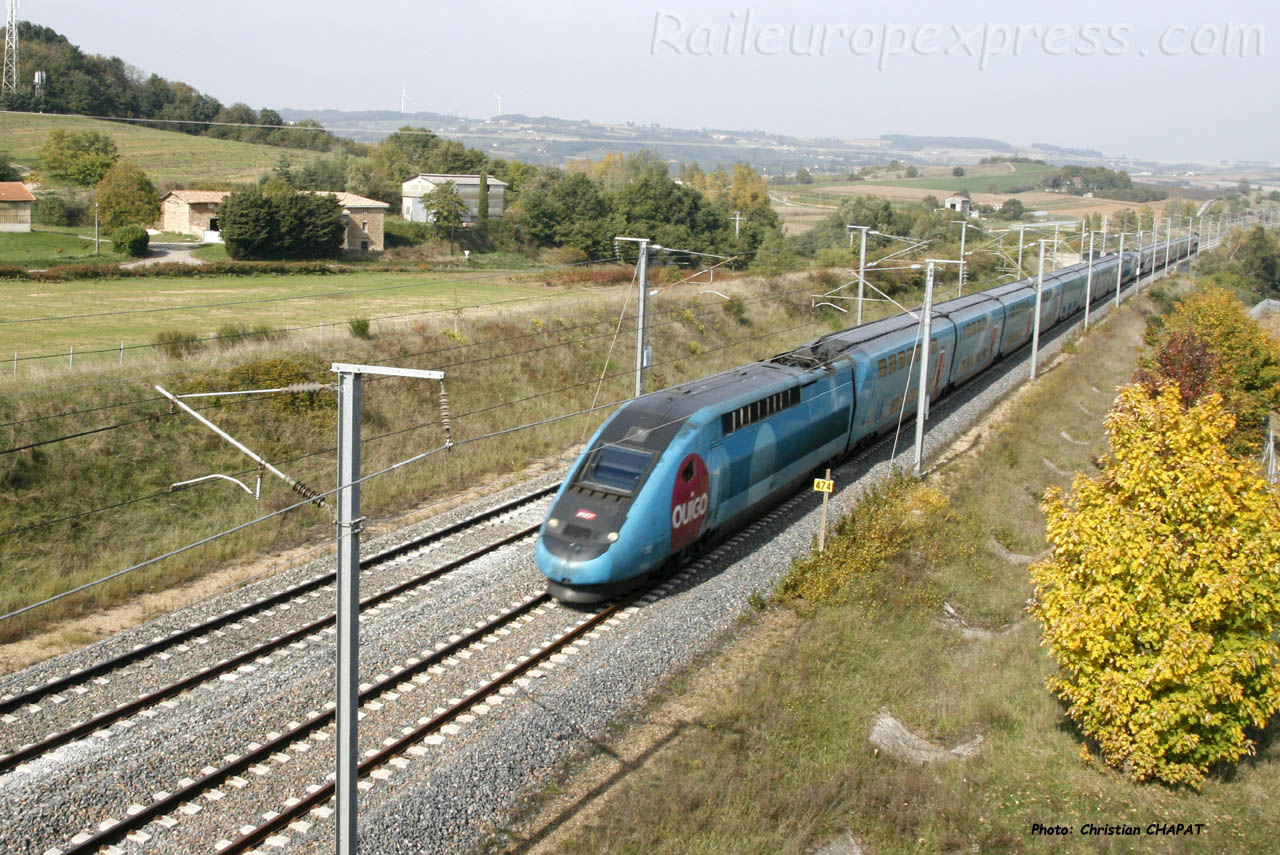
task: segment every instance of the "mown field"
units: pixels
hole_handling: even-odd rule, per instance
[[[131,123],[102,121],[71,116],[0,113],[0,146],[23,166],[38,168],[38,150],[51,130],[80,131],[92,130],[109,135],[115,140],[121,159],[137,164],[158,184],[209,182],[222,184],[253,181],[276,165],[282,155],[287,156],[295,167],[322,155],[318,152],[273,147],[197,136],[143,127]]]
[[[79,236],[83,229],[39,226],[34,226],[31,233],[0,233],[0,265],[19,265],[30,268],[44,267],[70,263],[120,263],[121,257],[111,252],[111,243],[104,241],[100,255],[94,256],[94,243]]]
[[[1073,471],[1095,472],[1090,457],[1106,450],[1102,424],[1117,384],[1128,381],[1148,317],[1157,307],[1141,297],[1089,333],[993,424],[980,430],[975,447],[944,460],[923,489],[907,486],[865,503],[828,543],[829,555],[858,569],[825,605],[785,597],[757,618],[763,625],[710,666],[682,676],[670,701],[659,705],[599,763],[576,771],[594,783],[613,773],[621,780],[594,801],[573,778],[547,795],[544,811],[489,851],[569,855],[592,853],[809,853],[830,842],[857,839],[864,849],[832,849],[842,853],[1223,853],[1275,851],[1280,754],[1275,725],[1262,734],[1258,755],[1210,777],[1202,792],[1135,783],[1082,750],[1082,740],[1043,681],[1053,667],[1024,608],[1031,591],[1026,561],[1046,549],[1038,500],[1049,485],[1066,486]],[[918,737],[946,749],[982,736],[977,756],[940,763],[896,758],[868,741],[874,723],[886,711]],[[1204,822],[1200,836],[1084,836],[1082,825],[1137,825]],[[1065,836],[1034,836],[1033,823],[1070,828]]]

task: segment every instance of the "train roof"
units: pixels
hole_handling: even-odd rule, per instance
[[[655,450],[665,448],[690,416],[700,410],[748,394],[756,394],[772,383],[796,378],[803,372],[796,367],[769,361],[752,363],[644,395],[625,404],[606,425],[597,444],[618,443]]]

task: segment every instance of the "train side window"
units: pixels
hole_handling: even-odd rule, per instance
[[[878,362],[878,378],[884,378],[887,373],[887,363],[886,359],[881,358]]]

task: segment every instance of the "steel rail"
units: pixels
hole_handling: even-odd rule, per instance
[[[228,612],[87,667],[72,672],[4,700],[0,700],[0,715],[9,713],[49,695],[148,657],[163,649],[201,636],[248,617],[258,611],[270,608],[332,583],[337,575],[331,572],[314,578]],[[366,570],[419,548],[449,537],[469,527],[551,494],[558,488],[558,484],[519,497],[420,537],[395,545],[362,559],[360,563],[361,570]]]
[[[64,855],[87,855],[98,852],[100,848],[117,842],[125,836],[174,811],[180,806],[253,766],[265,761],[291,744],[330,724],[335,719],[335,709],[317,714],[246,754],[242,755],[146,807],[136,813],[64,850]],[[379,680],[359,694],[359,703],[364,704],[416,675],[426,671],[490,634],[551,600],[550,594],[544,593],[526,601],[467,633],[456,641],[434,651],[413,665]]]
[[[0,757],[0,774],[56,748],[76,740],[237,668],[273,651],[334,625],[337,619],[334,612],[298,628],[260,644],[215,665],[106,711],[85,721]],[[526,527],[469,553],[434,567],[429,571],[361,600],[360,611],[380,604],[506,545],[524,539],[537,531],[540,524]]]

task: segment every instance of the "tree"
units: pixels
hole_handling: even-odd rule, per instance
[[[96,196],[102,228],[110,230],[126,225],[140,225],[145,228],[155,223],[160,215],[160,196],[144,171],[132,164],[124,161],[118,161],[107,170],[97,187]]]
[[[272,203],[257,186],[234,190],[219,206],[220,231],[228,254],[232,259],[245,260],[268,258],[272,256],[272,247],[278,243],[278,224]]]
[[[955,166],[952,171],[952,176],[957,177],[962,177],[965,175],[965,171],[964,167],[960,166]]]
[[[999,207],[999,217],[1012,220],[1020,219],[1025,213],[1025,207],[1019,199],[1015,198],[1009,198]]]
[[[799,184],[812,184],[813,180],[812,176],[806,168],[798,168],[795,174],[795,182]]]
[[[1274,296],[1280,293],[1280,243],[1260,225],[1247,231],[1240,242],[1236,255],[1242,273],[1249,281],[1254,290],[1265,296]]]
[[[321,258],[337,256],[341,248],[344,230],[341,208],[335,197],[326,193],[295,192],[280,180],[270,191],[254,186],[233,191],[221,205],[219,211],[221,231],[229,256],[236,260]]]
[[[1223,441],[1235,424],[1215,394],[1185,409],[1176,388],[1166,387],[1154,399],[1138,386],[1125,386],[1106,422],[1113,452],[1101,460],[1099,477],[1075,476],[1069,495],[1053,487],[1043,502],[1052,557],[1031,567],[1036,593],[1030,611],[1043,625],[1043,639],[1060,668],[1047,685],[1069,704],[1067,712],[1113,766],[1122,766],[1135,779],[1199,786],[1212,764],[1235,761],[1255,750],[1246,728],[1262,728],[1280,708],[1280,647],[1274,637],[1280,626],[1280,509],[1275,491],[1257,475],[1255,463],[1230,456]]]
[[[290,259],[309,259],[334,257],[338,255],[342,247],[344,229],[342,209],[335,197],[327,193],[295,192],[291,194],[266,197],[273,205],[277,225],[278,243],[275,257]]]
[[[118,150],[112,138],[105,134],[93,131],[71,131],[53,130],[47,136],[39,151],[41,170],[46,176],[65,179],[82,186],[93,186],[99,182],[113,163],[118,159]]]
[[[20,174],[16,168],[11,165],[11,156],[8,151],[0,150],[0,181],[18,181],[20,178]]]
[[[430,222],[434,223],[440,236],[449,235],[451,254],[453,250],[454,230],[462,224],[468,211],[466,204],[460,197],[451,181],[445,181],[423,197],[422,203]]]
[[[905,178],[914,178],[918,176],[919,170],[914,166],[907,166],[904,172]]]
[[[1226,409],[1233,415],[1235,428],[1225,440],[1230,451],[1238,456],[1253,456],[1261,446],[1268,413],[1280,410],[1280,348],[1247,313],[1234,295],[1220,288],[1210,288],[1184,298],[1148,332],[1146,339],[1156,350],[1155,360],[1144,363],[1151,370],[1163,352],[1170,349],[1178,335],[1193,337],[1203,342],[1214,364],[1204,387],[1221,395]],[[1178,362],[1177,356],[1167,361]]]

